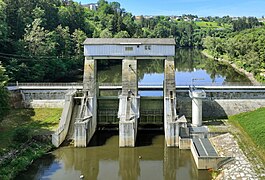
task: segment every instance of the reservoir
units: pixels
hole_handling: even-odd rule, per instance
[[[124,180],[149,179],[156,180],[164,179],[168,180],[183,179],[187,180],[198,179],[206,180],[211,178],[210,173],[206,170],[197,170],[197,169],[190,150],[180,150],[177,148],[167,148],[165,144],[164,137],[163,125],[144,125],[138,132],[135,148],[119,148],[117,124],[114,123],[111,129],[102,127],[96,133],[87,148],[75,148],[71,146],[64,146],[36,161],[28,169],[16,178],[20,180],[27,179],[59,179],[68,180],[80,179],[80,175],[89,180],[100,179],[104,180],[106,179],[115,180],[120,179]],[[234,70],[231,66],[207,58],[202,55],[199,50],[193,49],[177,49],[175,61],[176,67],[176,85],[243,85],[250,84],[249,80],[243,75]],[[139,84],[163,84],[164,74],[164,66],[162,60],[138,60],[138,80]],[[139,94],[145,97],[157,97],[148,102],[148,98],[140,105],[143,112],[147,110],[159,111],[150,121],[150,116],[146,116],[144,121],[140,120],[140,124],[146,122],[163,122],[163,109],[163,102],[160,98],[164,92],[156,92],[146,91]],[[107,65],[98,67],[98,80],[100,83],[121,84],[122,79],[121,75],[122,71],[121,61],[112,62],[110,66],[108,61],[102,60],[101,64]],[[117,98],[111,101],[109,97],[106,108],[114,107],[112,112],[116,114],[115,109],[117,109]],[[100,96],[118,96],[118,92],[108,92],[100,92]],[[104,107],[104,106],[99,97],[99,109]],[[109,121],[108,117],[104,117],[108,123]]]

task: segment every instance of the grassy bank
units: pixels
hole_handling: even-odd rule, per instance
[[[50,137],[50,134],[57,128],[62,109],[12,109],[9,113],[0,124],[0,141],[1,139],[0,148],[0,179],[10,179],[16,176],[19,171],[25,170],[27,166],[31,164],[35,159],[40,157],[52,148]]]
[[[229,122],[238,128],[241,131],[235,133],[234,135],[238,137],[239,140],[240,138],[239,144],[248,155],[252,156],[253,159],[255,159],[259,156],[262,161],[264,165],[265,163],[265,108],[261,108],[254,111],[243,113],[229,117]]]
[[[205,48],[202,52],[202,54],[203,54],[207,57],[213,59],[229,64],[237,71],[245,74],[249,80],[250,80],[253,85],[261,85],[262,83],[258,81],[254,75],[252,74],[254,73],[249,72],[244,69],[240,68],[234,63],[233,62],[228,60],[228,56],[224,55],[223,55],[218,58],[214,58],[210,51],[206,49]]]

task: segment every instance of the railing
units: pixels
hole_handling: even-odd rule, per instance
[[[186,82],[176,82],[176,86],[265,86],[265,84],[255,85],[252,84],[247,82],[219,82],[192,82],[194,83]],[[74,82],[70,83],[44,83],[37,82],[35,83],[20,83],[16,82],[18,83],[9,83],[8,86],[39,86],[44,87],[61,86],[63,87],[70,86],[74,87],[79,86],[83,86],[83,83]],[[138,83],[138,86],[145,86],[149,87],[158,86],[163,86],[163,83],[140,83],[142,82]],[[122,83],[102,83],[98,82],[97,85],[100,86],[122,86]]]
[[[45,86],[43,87],[48,86],[83,86],[83,83],[8,83],[8,86]]]

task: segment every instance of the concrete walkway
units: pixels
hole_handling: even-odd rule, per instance
[[[227,179],[235,179],[249,180],[254,179],[252,180],[261,179],[265,179],[265,174],[257,174],[254,169],[254,167],[244,154],[240,148],[237,142],[234,138],[230,133],[225,134],[210,138],[210,139],[220,156],[227,156],[234,157],[234,160],[225,165],[221,168],[221,173],[218,177],[218,179],[226,180]]]

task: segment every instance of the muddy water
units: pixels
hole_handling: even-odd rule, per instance
[[[164,179],[169,180],[182,179],[186,180],[199,179],[205,180],[210,179],[210,174],[204,170],[197,170],[191,152],[188,150],[180,150],[177,148],[165,148],[163,131],[138,131],[137,147],[133,148],[118,148],[118,131],[98,131],[87,148],[83,148],[63,147],[56,150],[50,154],[36,161],[29,169],[18,176],[17,179],[21,180],[26,179],[54,179],[71,180],[80,179],[80,175],[84,175],[84,179],[90,180],[99,179],[116,180],[120,179],[125,180],[132,180],[136,179],[149,180],[160,180]]]

